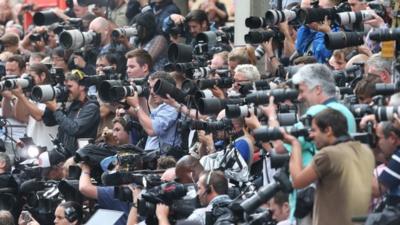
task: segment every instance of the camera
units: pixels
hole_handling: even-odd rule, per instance
[[[245,97],[245,101],[247,104],[252,103],[256,105],[261,105],[270,103],[269,102],[269,98],[270,96],[274,96],[274,102],[277,103],[287,100],[295,101],[297,99],[298,95],[298,90],[294,89],[286,88],[288,89],[276,89],[265,91],[257,91],[249,94]]]
[[[38,26],[50,25],[54,23],[56,23],[62,21],[62,19],[57,16],[53,11],[43,11],[39,12],[36,12],[33,16],[33,23]]]
[[[235,105],[238,104],[240,105],[244,103],[244,99],[240,98],[230,98],[226,99],[210,98],[199,98],[196,103],[198,107],[200,113],[204,115],[209,114],[216,114],[226,107],[226,105],[231,104]]]
[[[148,87],[143,85],[142,86],[138,85],[131,85],[129,82],[120,80],[106,80],[102,82],[101,81],[99,88],[99,95],[100,99],[106,102],[117,102],[125,98],[125,97],[132,96],[137,92],[139,97],[145,97],[149,96],[150,91]]]
[[[359,24],[363,22],[374,18],[373,15],[374,14],[373,10],[362,10],[358,12],[345,12],[337,13],[335,16],[335,22],[339,24],[340,25],[344,25]]]
[[[265,19],[267,24],[272,25],[277,25],[282,22],[286,21],[290,22],[295,20],[299,23],[303,24],[306,18],[305,10],[298,8],[294,10],[286,10],[288,9],[280,10],[268,10],[265,15]]]
[[[255,141],[260,141],[264,142],[276,140],[282,140],[283,138],[283,134],[280,129],[281,128],[273,127],[264,127],[266,126],[259,128],[253,130],[252,133],[253,137],[257,140]],[[304,137],[308,137],[308,128],[285,127],[283,127],[283,128],[287,134],[297,137],[303,136]]]
[[[267,22],[265,18],[263,17],[256,17],[253,16],[246,18],[245,23],[246,27],[247,27],[251,29],[263,28],[267,26]]]
[[[61,46],[66,49],[73,49],[75,50],[83,47],[88,45],[99,46],[101,42],[101,35],[92,31],[84,32],[78,31],[80,30],[74,29],[76,30],[68,30],[61,32],[59,39],[60,43]]]
[[[352,65],[344,70],[338,71],[333,71],[333,73],[336,85],[339,87],[345,87],[346,85],[346,83],[351,82],[356,78],[364,76],[363,75],[363,65]]]
[[[140,215],[146,217],[146,224],[152,225],[157,223],[157,219],[155,215],[156,204],[161,203],[168,205],[170,209],[169,215],[168,217],[172,225],[179,219],[183,219],[188,217],[195,209],[199,207],[199,203],[196,197],[195,191],[193,185],[185,185],[174,182],[168,182],[152,188],[145,191],[147,192],[142,192],[142,199],[138,203],[138,211]]]
[[[47,42],[48,38],[48,37],[47,33],[34,33],[29,36],[29,40],[32,42],[36,42],[41,41]]]
[[[348,47],[358,46],[364,44],[364,40],[365,32],[330,32],[325,34],[324,39],[327,49],[331,50],[340,49]]]
[[[232,127],[232,123],[230,119],[224,119],[217,121],[206,121],[192,120],[188,119],[190,120],[180,120],[178,126],[180,130],[186,130],[190,129],[195,130],[203,130],[207,133],[209,133],[220,130],[230,130]]]
[[[394,83],[389,84],[383,83],[379,83],[375,84],[375,90],[374,94],[377,95],[389,96],[394,94],[400,91],[400,82],[395,82],[397,83],[392,84]]]
[[[244,96],[252,92],[252,91],[269,90],[270,88],[269,82],[266,80],[259,80],[249,83],[241,83],[240,86],[239,90],[240,94]]]
[[[327,18],[332,21],[334,20],[337,13],[344,12],[348,12],[353,10],[351,8],[348,2],[343,2],[338,5],[338,6],[331,8],[323,8],[317,7],[305,9],[304,10],[305,17],[304,24],[308,24],[312,22],[321,22],[325,20],[325,17],[329,17]]]
[[[234,81],[232,78],[228,77],[221,77],[223,78],[215,79],[202,79],[197,81],[197,86],[198,86],[200,90],[209,89],[207,88],[212,88],[215,86],[219,87],[220,88],[230,88],[234,82]]]
[[[350,106],[350,110],[356,118],[360,118],[365,115],[373,114],[375,115],[377,120],[380,121],[389,121],[393,119],[394,119],[394,113],[398,114],[400,111],[400,107],[398,106],[372,106],[364,104],[358,104]]]
[[[249,31],[249,33],[245,35],[245,42],[248,43],[253,44],[257,44],[268,41],[272,38],[277,41],[283,41],[284,39],[284,34],[278,30],[274,30],[270,29],[272,30],[262,31]]]
[[[27,88],[29,88],[33,86],[33,80],[31,76],[27,75],[24,75],[20,77],[22,78],[10,79],[6,79],[4,82],[4,87],[7,89],[15,89],[19,86],[24,89]]]
[[[369,34],[369,38],[372,40],[381,42],[384,41],[396,40],[396,41],[400,40],[400,28],[389,29],[385,28],[386,29],[378,29],[373,31]]]
[[[58,85],[54,86],[50,85],[38,85],[40,86],[35,86],[33,87],[31,95],[33,100],[42,103],[56,99],[57,102],[65,102],[68,100],[68,96],[69,92],[67,87],[63,85]]]
[[[155,94],[156,93],[158,95],[164,97],[165,99],[167,94],[168,94],[179,103],[184,103],[186,99],[186,95],[180,90],[177,88],[171,83],[162,79],[158,79],[153,88]]]
[[[128,37],[128,38],[133,36],[137,36],[138,34],[138,32],[136,26],[131,26],[133,27],[127,27],[117,28],[112,31],[111,36],[113,39],[117,39],[121,37]]]

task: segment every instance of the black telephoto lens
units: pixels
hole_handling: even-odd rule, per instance
[[[172,84],[167,81],[163,80],[164,79],[159,79],[155,84],[153,89],[156,94],[165,98],[166,98],[166,95],[169,94],[171,98],[175,99],[177,102],[181,103],[185,103],[186,96],[182,91],[177,88]]]
[[[324,39],[327,49],[331,50],[340,49],[348,47],[358,46],[364,44],[364,37],[365,33],[363,32],[332,32],[325,34]]]

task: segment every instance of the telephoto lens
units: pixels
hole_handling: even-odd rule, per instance
[[[33,23],[38,26],[50,25],[54,23],[56,23],[62,21],[62,19],[57,16],[53,11],[47,10],[49,11],[46,11],[36,12],[33,17]]]
[[[117,28],[112,31],[111,36],[112,38],[117,39],[121,37],[128,37],[128,38],[133,36],[137,36],[138,34],[138,32],[136,26],[131,26],[133,27],[129,27]]]
[[[31,96],[34,101],[35,101],[43,103],[55,99],[59,102],[66,102],[68,98],[68,88],[65,86],[58,85],[53,87],[52,85],[40,85],[38,86],[33,86]]]
[[[344,26],[342,25],[358,24],[363,22],[374,18],[374,14],[373,10],[362,10],[358,12],[345,12],[337,13],[335,16],[335,22],[338,24]]]
[[[247,117],[251,115],[251,111],[252,112],[258,117],[262,116],[262,110],[261,110],[257,107],[246,105],[241,106],[237,105],[226,105],[225,110],[225,114],[227,118],[232,118]]]
[[[373,31],[369,34],[369,38],[372,40],[381,42],[382,41],[387,41],[394,40],[399,41],[400,39],[400,28],[396,28],[392,29],[384,28],[386,29],[378,29]]]
[[[113,102],[115,102],[120,101],[126,97],[130,96],[134,96],[135,92],[137,93],[139,97],[144,97],[149,96],[150,91],[149,90],[146,86],[138,86],[127,85],[123,86],[115,86],[111,88],[109,93],[113,100]]]
[[[175,99],[177,102],[181,103],[185,103],[186,97],[186,96],[182,91],[177,88],[171,83],[165,80],[161,79],[159,79],[155,84],[153,89],[156,94],[165,98],[166,98],[166,95],[169,94],[171,98]]]
[[[217,99],[219,98],[199,98],[196,103],[198,107],[200,113],[204,115],[211,114],[217,114],[227,106],[225,105],[231,104],[235,105],[237,104],[241,104],[243,103],[243,99],[239,98]]]
[[[115,87],[122,87],[126,83],[120,80],[106,80],[102,82],[101,83],[98,89],[98,91],[99,97],[102,101],[110,103],[110,102],[114,102],[115,99],[114,96],[115,93],[111,93],[111,90]]]
[[[229,77],[222,77],[224,78],[216,79],[205,79],[199,80],[198,79],[197,84],[200,90],[209,89],[207,88],[212,88],[215,86],[219,87],[220,88],[231,88],[234,82],[233,78]]]
[[[97,46],[100,45],[101,40],[100,35],[92,31],[85,32],[81,32],[81,31],[76,29],[74,30],[67,30],[62,32],[59,37],[59,41],[61,46],[66,49],[71,49],[76,50],[87,45],[93,45]]]
[[[394,84],[379,83],[375,84],[375,90],[374,94],[377,95],[389,96],[394,94],[400,91],[400,82],[398,82]]]
[[[286,88],[288,89],[275,89],[268,91],[257,91],[249,94],[245,97],[245,101],[247,104],[252,103],[258,105],[268,104],[269,102],[269,98],[270,96],[274,96],[274,102],[277,103],[282,102],[286,100],[290,100],[293,101],[297,99],[298,94],[298,90],[294,89]]]
[[[283,134],[280,129],[282,128],[277,127],[269,127],[263,126],[254,130],[253,129],[252,134],[256,141],[260,141],[265,142],[276,140],[282,140],[283,138]],[[304,137],[308,137],[308,129],[306,128],[286,127],[283,127],[286,133],[287,133],[293,136],[298,137],[302,136]]]
[[[364,44],[364,38],[365,32],[331,32],[325,34],[324,39],[327,49],[331,50],[340,49],[348,47],[358,46]]]
[[[395,118],[394,116],[395,114],[399,115],[400,110],[400,106],[380,106],[375,108],[375,115],[378,121],[390,121],[394,119]]]
[[[284,39],[284,35],[281,32],[272,30],[267,30],[269,31],[261,31],[263,32],[255,31],[251,31],[247,34],[245,36],[245,42],[248,43],[253,44],[257,44],[268,41],[272,38],[276,39],[275,40],[279,41]]]
[[[251,16],[251,17],[246,18],[245,23],[246,27],[251,28],[249,29],[254,29],[266,27],[267,25],[266,21],[264,17],[255,17]]]
[[[7,79],[4,81],[4,85],[6,89],[15,89],[19,86],[24,89],[24,88],[28,88],[32,86],[33,85],[33,81],[31,76],[27,75],[23,75],[25,76],[21,76],[21,78],[11,79]]]
[[[193,58],[193,48],[189,45],[181,44],[177,44],[173,43],[169,45],[168,52],[168,58],[169,62],[174,63],[191,62]]]
[[[284,9],[285,10],[268,10],[265,15],[265,19],[268,25],[278,25],[278,24],[283,22],[286,21],[290,22],[296,19],[300,21],[299,22],[303,23],[306,17],[305,11],[300,9],[298,10],[297,11]]]
[[[312,22],[321,22],[325,20],[325,17],[328,17],[328,19],[332,20],[334,15],[336,14],[336,10],[333,8],[306,8],[308,9],[304,9],[304,13],[305,17],[303,25],[304,24],[308,24]]]

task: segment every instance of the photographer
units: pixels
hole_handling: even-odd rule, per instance
[[[122,117],[117,117],[113,119],[113,137],[117,145],[129,144],[130,143],[130,139],[129,132],[130,132],[129,127],[128,121],[127,121]]]
[[[92,184],[91,179],[91,169],[86,163],[81,163],[80,167],[81,167],[82,171],[79,180],[79,190],[82,195],[90,199],[96,200],[100,208],[114,210],[123,211],[124,215],[115,223],[118,225],[126,225],[131,206],[131,204],[127,202],[123,202],[119,200],[114,197],[114,192],[115,186],[96,186]],[[138,198],[136,196],[135,200]]]
[[[127,69],[126,71],[128,80],[145,79],[147,80],[150,74],[153,70],[153,61],[151,56],[146,50],[140,49],[136,49],[130,51],[126,53],[125,57],[127,58],[127,66],[126,64]]]
[[[162,35],[160,35],[156,29],[156,23],[154,15],[150,12],[140,14],[135,17],[136,25],[138,31],[138,35],[135,40],[135,44],[136,48],[140,48],[146,50],[151,56],[153,60],[154,64],[154,70],[158,71],[162,70],[167,62],[167,56],[168,44],[166,38]]]
[[[97,17],[101,17],[108,19],[112,22],[115,26],[120,27],[127,26],[128,24],[128,18],[126,17],[127,7],[127,2],[124,0],[112,0],[110,1],[109,2],[109,13],[108,18],[106,18],[106,15],[104,14],[104,10],[96,5],[92,10],[93,14],[97,16]]]
[[[326,225],[335,224],[353,224],[351,220],[352,216],[362,215],[368,212],[368,208],[371,198],[371,188],[367,184],[371,182],[374,165],[374,157],[371,150],[367,147],[359,142],[352,140],[347,131],[347,126],[346,119],[341,112],[331,109],[326,109],[313,117],[310,135],[319,150],[319,152],[314,156],[310,165],[303,167],[302,160],[302,148],[297,138],[285,133],[284,140],[292,145],[292,153],[289,166],[293,187],[297,189],[306,187],[312,183],[317,182],[314,204],[313,224],[318,225],[322,224]]]
[[[53,67],[54,68],[62,68],[65,74],[69,72],[68,64],[68,60],[70,56],[70,53],[69,53],[61,47],[57,47],[53,49],[51,54],[50,56],[50,60]]]
[[[319,63],[323,63],[327,62],[330,57],[332,52],[326,48],[324,38],[325,33],[333,31],[334,33],[340,29],[336,26],[331,28],[331,22],[326,17],[325,21],[321,24],[317,22],[313,22],[309,24],[303,25],[298,29],[297,34],[295,45],[296,50],[299,55],[305,55],[310,54],[316,58]],[[336,6],[335,2],[328,0],[319,1],[319,7],[324,8],[330,8]],[[301,4],[301,8],[310,8],[310,0],[303,0]]]
[[[224,175],[224,173],[220,171],[203,171],[197,183],[197,194],[199,198],[201,205],[205,208],[200,208],[195,210],[186,220],[199,222],[203,225],[210,224],[218,225],[223,224],[234,224],[234,216],[232,212],[228,207],[231,200],[227,194],[228,192],[228,182]],[[156,214],[160,225],[166,225],[170,224],[168,220],[169,207],[162,204],[157,204]]]
[[[87,96],[87,87],[80,82],[84,76],[82,72],[75,70],[68,74],[67,74],[65,83],[68,89],[68,97],[71,104],[64,110],[58,107],[55,99],[46,103],[46,108],[43,117],[44,123],[48,126],[52,126],[58,124],[59,126],[57,137],[60,142],[64,145],[66,152],[58,153],[55,151],[51,152],[55,154],[50,154],[50,161],[52,165],[65,160],[69,157],[75,154],[75,152],[78,148],[77,139],[82,138],[95,138],[100,119],[99,104],[96,99],[93,99]]]
[[[53,147],[53,143],[51,142],[49,134],[52,135],[57,132],[58,126],[49,127],[44,124],[42,120],[44,113],[45,108],[45,104],[36,102],[32,102],[24,93],[21,87],[19,86],[11,92],[17,97],[17,101],[14,110],[15,116],[17,120],[24,121],[28,123],[27,130],[27,136],[32,138],[33,142],[38,146],[47,147],[47,150],[51,150]],[[33,80],[33,85],[40,85],[51,84],[50,74],[46,66],[38,63],[30,65],[29,73]]]
[[[200,10],[193,10],[185,17],[178,14],[173,14],[164,20],[162,29],[166,34],[171,34],[171,28],[178,26],[183,26],[188,25],[188,30],[184,29],[181,34],[182,36],[186,38],[186,44],[194,44],[194,38],[199,34],[206,31],[210,30],[209,23],[207,15],[204,11]]]
[[[394,123],[388,121],[384,121],[379,123],[376,128],[377,144],[379,148],[383,153],[386,161],[385,166],[382,172],[378,177],[374,179],[373,186],[373,193],[375,197],[381,197],[385,193],[387,193],[386,205],[390,205],[395,206],[400,202],[400,197],[397,191],[399,184],[399,180],[397,175],[399,174],[397,157],[398,158],[400,154],[398,147],[400,144],[400,129],[393,124]]]
[[[281,191],[278,191],[270,201],[269,204],[269,209],[271,210],[272,216],[273,219],[278,222],[277,225],[289,225],[291,224],[289,219],[290,213],[290,211],[288,199],[288,194]]]
[[[160,79],[175,85],[175,81],[173,79],[168,73],[159,71],[150,76],[148,82],[150,90],[150,96],[148,100],[148,104],[150,108],[150,115],[147,114],[142,108],[139,103],[139,98],[136,92],[133,97],[127,97],[127,102],[131,107],[130,113],[137,118],[148,136],[146,143],[145,150],[151,150],[160,149],[161,153],[164,154],[175,150],[174,147],[180,146],[181,142],[181,136],[177,130],[178,113],[175,108],[163,102],[161,97],[154,93],[154,84]]]
[[[10,52],[14,54],[19,54],[20,50],[19,49],[19,38],[16,34],[10,33],[5,33],[0,39],[0,43],[3,47],[4,48],[3,52]]]
[[[109,51],[111,47],[110,42],[111,44],[111,25],[109,21],[102,17],[98,17],[92,21],[89,25],[89,30],[90,30],[98,34],[100,34],[101,42],[100,40],[100,45],[96,52],[101,53],[99,54],[106,53]]]
[[[129,19],[131,19],[139,13],[142,12],[152,11],[156,18],[157,30],[157,31],[161,31],[162,29],[163,21],[172,14],[180,14],[180,10],[179,9],[172,0],[159,0],[155,1],[145,0],[130,0],[128,3],[128,9],[126,15]]]
[[[383,82],[388,84],[393,82],[392,71],[392,60],[382,57],[381,53],[380,53],[372,55],[367,61],[366,64],[367,70],[365,71],[369,74],[375,75],[379,77]]]

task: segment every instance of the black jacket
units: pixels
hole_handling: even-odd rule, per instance
[[[99,104],[97,99],[88,97],[88,99],[83,103],[79,101],[73,101],[69,107],[65,111],[65,112],[59,109],[53,112],[46,108],[42,119],[46,126],[50,126],[59,125],[57,137],[58,139],[64,146],[67,151],[68,156],[73,156],[78,148],[77,139],[82,138],[96,138],[97,130],[100,120],[100,111]]]

